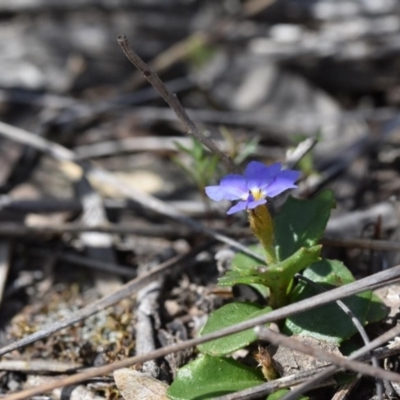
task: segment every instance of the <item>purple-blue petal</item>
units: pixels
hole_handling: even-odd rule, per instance
[[[265,173],[269,168],[264,164],[260,162],[256,161],[251,161],[247,166],[243,174],[246,179],[251,179],[251,178],[259,176]]]
[[[278,195],[288,189],[293,189],[298,187],[294,183],[300,178],[300,172],[293,170],[285,170],[280,172],[273,182],[265,188],[268,197],[274,197]]]
[[[229,215],[230,215],[237,212],[246,210],[247,206],[247,201],[241,201],[239,202],[228,210],[227,213]]]
[[[244,176],[246,179],[249,190],[262,187],[273,181],[276,176],[280,173],[281,169],[281,163],[275,163],[268,167],[262,163],[253,161],[248,164],[248,165],[244,173]]]
[[[260,205],[267,203],[267,200],[264,198],[262,198],[262,199],[250,201],[247,204],[247,209],[253,209],[259,206]]]
[[[226,193],[224,189],[219,186],[207,186],[209,187],[205,187],[205,191],[208,197],[215,201],[220,201],[224,199],[225,199]]]
[[[208,197],[215,201],[228,200],[234,200],[243,199],[247,197],[248,191],[244,177],[240,175],[236,174],[229,174],[222,179],[219,186],[209,186],[205,188],[206,193]]]
[[[226,191],[227,195],[226,200],[237,200],[241,199],[243,200],[247,198],[249,191],[247,188],[246,181],[242,175],[234,174],[230,174],[221,179],[220,186]]]
[[[229,174],[222,178],[219,185],[226,187],[228,186],[237,188],[243,191],[247,191],[246,181],[244,177],[242,175],[238,174]]]
[[[229,174],[223,178],[218,186],[209,186],[205,188],[206,193],[211,199],[216,201],[225,200],[239,200],[239,202],[228,210],[227,214],[231,214],[248,209],[253,209],[260,205],[267,203],[266,197],[274,197],[288,189],[296,188],[295,182],[299,179],[300,175],[299,171],[289,170],[281,171],[281,163],[275,163],[269,166],[266,166],[260,162],[252,161],[247,166],[243,176],[238,174]],[[258,199],[254,200],[253,193]]]
[[[235,190],[229,187],[225,188],[220,186],[209,186],[205,188],[205,191],[208,197],[215,201],[227,200],[234,201],[232,200],[237,200],[241,198],[240,195],[235,192]]]
[[[241,175],[237,174],[230,174],[221,179],[220,186],[224,188],[231,196],[229,200],[243,199],[247,198],[249,192],[247,187],[245,178]]]

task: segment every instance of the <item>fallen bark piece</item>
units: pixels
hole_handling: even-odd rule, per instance
[[[168,400],[166,392],[168,385],[156,379],[134,370],[126,368],[125,368],[114,371],[114,378],[117,386],[125,400]]]

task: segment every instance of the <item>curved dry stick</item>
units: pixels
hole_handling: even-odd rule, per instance
[[[188,134],[192,136],[198,140],[215,154],[222,160],[229,171],[234,171],[236,168],[231,159],[217,147],[213,141],[202,134],[197,127],[189,117],[176,96],[168,90],[166,86],[156,73],[152,71],[148,65],[144,62],[130,46],[127,37],[124,35],[120,35],[117,39],[120,46],[127,58],[135,67],[141,71],[146,79],[156,90],[175,113],[179,119],[184,125]]]

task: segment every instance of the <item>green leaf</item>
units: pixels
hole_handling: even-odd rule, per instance
[[[207,160],[207,168],[205,171],[204,176],[204,180],[205,180],[204,184],[208,184],[215,173],[216,172],[219,161],[219,157],[214,155],[211,157],[204,158]]]
[[[288,295],[292,286],[294,275],[320,259],[319,256],[321,248],[321,245],[317,245],[309,248],[302,247],[292,255],[281,262],[259,269],[258,274],[263,280],[263,284],[269,288],[270,292],[269,305],[273,308],[280,308],[288,303]]]
[[[244,303],[235,302],[226,305],[211,313],[207,321],[200,334],[202,336],[255,317],[269,313],[272,309],[269,307],[263,307],[254,303]],[[224,337],[202,344],[198,346],[199,350],[203,353],[215,356],[220,356],[229,354],[248,345],[258,339],[253,328]]]
[[[258,385],[264,382],[261,371],[246,366],[230,358],[221,358],[205,355],[201,355],[200,357],[178,370],[177,376],[167,391],[168,397],[173,400],[203,400],[212,398]]]
[[[371,300],[370,309],[369,307],[367,318],[366,316],[367,323],[375,323],[380,321],[387,317],[388,313],[389,313],[389,309],[381,300],[375,293],[372,293]]]
[[[245,284],[261,284],[269,288],[270,292],[270,299],[269,304],[275,309],[287,304],[287,295],[291,286],[295,274],[299,272],[319,259],[321,245],[317,245],[309,248],[302,247],[292,255],[281,262],[260,267],[239,265],[235,267],[235,271],[230,271],[223,277],[219,279],[219,285],[231,285],[240,283]],[[247,259],[244,259],[244,265]]]
[[[261,276],[266,276],[274,274],[282,275],[284,273],[290,274],[290,279],[294,278],[293,275],[319,259],[320,249],[321,251],[321,245],[317,245],[308,248],[302,247],[289,257],[282,261],[267,266],[261,265],[250,256],[240,254],[235,256],[233,262],[232,270],[226,273],[227,277],[237,278]],[[262,246],[258,247],[251,246],[250,249],[254,252],[262,251]],[[225,276],[219,280],[221,281],[226,277]]]
[[[235,142],[236,146],[235,151],[233,156],[235,165],[239,165],[245,161],[248,157],[255,153],[258,148],[258,146],[260,139],[257,135],[249,141],[244,144]]]
[[[274,220],[274,228],[277,258],[282,261],[302,247],[310,247],[316,244],[322,236],[329,218],[331,210],[335,203],[332,191],[323,191],[313,199],[309,200],[301,200],[290,197],[283,207],[280,213]]]
[[[176,147],[181,151],[189,155],[191,155],[191,151],[192,151],[190,147],[187,147],[177,141],[175,141],[173,142]]]
[[[198,183],[203,189],[211,180],[211,179],[215,174],[219,159],[216,155],[210,155],[206,156],[205,154],[203,159],[197,161],[196,165],[194,167],[197,171],[198,178]]]
[[[259,262],[261,261],[256,260],[249,255],[241,253],[237,253],[234,257],[232,261],[232,267],[233,271],[247,272],[249,269],[261,265],[259,264],[266,265]],[[265,257],[265,253],[264,249],[261,244],[254,245],[248,246],[249,250],[253,251],[255,253]]]
[[[354,335],[358,331],[350,319],[339,307],[336,303],[331,303],[293,316],[287,319],[285,323],[285,327],[286,333],[297,335],[310,336],[322,340],[334,342],[338,344]],[[351,273],[344,264],[336,260],[322,260],[305,269],[303,275],[314,282],[318,283],[327,289],[347,284],[353,282],[354,278]],[[364,326],[367,322],[367,317],[370,309],[372,292],[368,291],[342,300],[352,311]],[[291,301],[293,303],[312,296],[320,292],[301,281],[293,289]]]
[[[203,38],[198,35],[193,35],[187,42],[185,46],[187,50],[187,58],[188,60],[194,68],[198,68],[202,67],[209,61],[213,58],[216,52],[216,48],[212,44],[204,42]]]
[[[320,258],[321,245],[317,245],[308,248],[302,247],[289,257],[282,261],[257,270],[256,271],[260,276],[264,278],[265,285],[271,288],[271,289],[278,285],[281,286],[283,283],[285,291],[296,273],[297,273],[319,260]]]
[[[181,161],[179,157],[175,156],[174,155],[171,159],[177,166],[181,168],[186,175],[195,182],[196,182],[196,175],[192,170],[191,168],[187,166]]]
[[[291,391],[288,389],[278,389],[277,391],[271,394],[267,397],[267,400],[278,400]],[[309,400],[309,397],[302,396],[297,399],[299,400]]]
[[[196,139],[192,139],[192,153],[194,160],[198,161],[198,163],[202,159],[204,151],[203,146],[200,141],[199,141]]]
[[[245,254],[239,253],[234,256],[232,263],[232,270],[227,272],[223,277],[219,278],[218,283],[222,286],[232,286],[236,284],[262,284],[262,280],[257,273],[257,268],[261,265],[265,265],[256,260],[252,257]],[[265,256],[265,252],[263,248],[260,244],[248,246],[254,253]]]
[[[249,284],[247,285],[257,284],[261,285],[264,283],[264,279],[260,276],[258,276],[255,272],[253,273],[254,268],[253,270],[249,270],[249,274],[253,274],[253,275],[248,276],[239,272],[233,271],[229,271],[222,277],[218,279],[218,284],[221,286],[232,286],[238,284]]]
[[[255,283],[256,284],[252,284],[248,285],[250,286],[258,292],[263,298],[267,298],[270,293],[269,288],[268,288],[264,285],[263,284],[259,284]]]

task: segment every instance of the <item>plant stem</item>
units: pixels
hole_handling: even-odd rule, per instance
[[[268,265],[276,263],[276,256],[274,246],[274,242],[273,221],[268,209],[266,205],[261,205],[249,211],[249,220],[250,226],[253,231],[255,235],[260,241],[266,253],[266,261]]]

